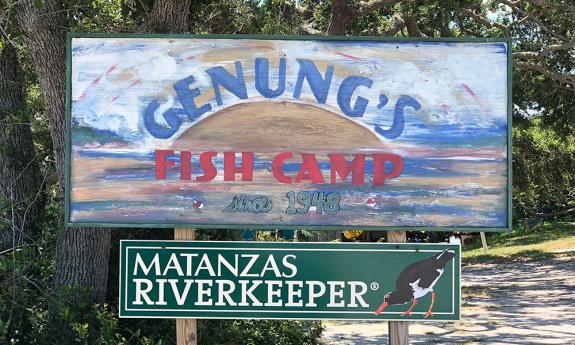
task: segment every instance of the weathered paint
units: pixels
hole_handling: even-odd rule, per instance
[[[436,229],[457,228],[492,230],[509,228],[508,55],[507,42],[383,41],[371,40],[289,40],[121,36],[117,37],[72,37],[69,51],[70,153],[68,210],[69,224],[83,224],[169,226],[328,227],[362,228],[403,227]]]

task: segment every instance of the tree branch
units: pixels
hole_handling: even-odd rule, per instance
[[[389,26],[383,33],[384,36],[393,36],[395,35],[406,26],[405,22],[401,14],[399,13],[395,13],[389,20]]]
[[[358,7],[356,11],[354,11],[356,16],[369,14],[375,11],[382,9],[391,7],[403,1],[404,0],[374,0],[368,1],[360,2]]]
[[[476,13],[472,10],[471,9],[463,8],[462,10],[461,8],[461,13],[471,18],[476,22],[490,29],[493,28],[498,28],[504,31],[505,36],[509,38],[509,27],[500,23],[498,23],[494,21],[493,22],[482,16]]]
[[[540,65],[532,63],[521,61],[515,61],[514,64],[515,67],[525,70],[530,70],[538,72],[546,77],[551,79],[561,84],[566,84],[572,86],[570,87],[575,87],[575,75],[571,74],[562,74],[553,72]]]
[[[528,51],[524,51],[526,52],[515,52],[513,53],[513,57],[518,59],[521,60],[539,60],[543,62],[544,58],[540,53]]]
[[[539,14],[534,10],[527,12],[520,8],[517,4],[523,3],[525,2],[520,0],[515,2],[507,0],[498,0],[499,3],[509,6],[512,10],[512,11],[525,17],[520,20],[515,24],[511,24],[510,26],[519,24],[520,21],[522,22],[526,17],[530,17],[534,23],[536,23],[541,30],[547,33],[552,36],[553,36],[562,40],[565,39],[564,37],[547,28],[543,23],[540,18]]]
[[[567,11],[575,13],[575,6],[567,4],[564,2],[560,4],[555,4],[545,0],[530,0],[526,1],[539,6],[545,8],[554,8],[560,11],[564,11],[567,10]],[[525,2],[525,1],[519,0],[514,3],[520,3]]]
[[[305,34],[310,35],[321,35],[322,33],[321,31],[314,28],[313,28],[311,23],[306,23],[300,26],[300,30]]]
[[[460,30],[460,32],[466,35],[472,36],[476,36],[478,35],[474,32],[466,28],[464,24],[464,19],[459,12],[456,12],[456,16],[458,24],[458,26]]]
[[[535,60],[544,61],[551,53],[556,52],[562,50],[569,50],[575,48],[575,40],[561,44],[550,45],[538,52],[529,51],[517,52],[513,53],[513,57],[517,58],[521,60]]]
[[[402,2],[404,0],[381,0],[363,1],[356,5],[351,4],[346,0],[332,0],[332,12],[327,31],[328,35],[344,35],[348,25],[355,19],[360,16],[371,14],[373,12],[381,9],[388,8]]]
[[[425,37],[425,35],[420,31],[417,23],[417,19],[413,17],[406,17],[405,20],[405,26],[407,30],[410,37]]]

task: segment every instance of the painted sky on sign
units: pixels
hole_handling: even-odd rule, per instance
[[[157,122],[162,123],[161,113],[172,107],[179,107],[172,84],[191,75],[197,80],[191,87],[198,87],[203,94],[197,100],[209,101],[213,108],[202,119],[226,107],[237,103],[263,100],[254,87],[254,57],[266,57],[270,60],[271,88],[277,84],[277,62],[281,56],[287,58],[286,91],[273,101],[294,101],[293,92],[299,66],[295,58],[313,60],[323,74],[327,65],[334,65],[334,76],[326,103],[318,105],[308,85],[304,83],[300,99],[340,114],[337,103],[337,87],[347,75],[365,75],[373,80],[372,88],[358,87],[352,98],[352,105],[358,96],[368,99],[369,103],[364,116],[350,119],[372,129],[374,123],[391,126],[395,101],[402,95],[411,95],[422,105],[420,112],[407,109],[406,126],[403,135],[394,140],[394,145],[406,145],[410,147],[446,144],[451,147],[477,146],[483,135],[491,141],[484,145],[493,145],[493,134],[505,143],[507,111],[506,48],[505,43],[450,43],[368,42],[272,41],[217,39],[174,39],[166,40],[73,38],[72,83],[73,119],[80,125],[113,132],[129,143],[131,149],[142,149],[163,144],[170,140],[156,139],[143,129],[142,114],[145,107],[152,99],[159,99],[162,103],[156,114]],[[222,91],[223,105],[216,105],[210,80],[204,70],[211,67],[222,66],[235,74],[234,61],[241,61],[248,93],[248,100],[238,100],[236,96],[226,91]],[[377,109],[379,94],[385,94],[389,99],[387,106]],[[193,124],[186,122],[172,138],[176,138]],[[447,129],[455,135],[443,140],[438,134]],[[222,59],[228,50],[235,52],[228,60]],[[246,55],[238,54],[237,49],[243,47]],[[421,54],[421,47],[425,45],[425,54]]]

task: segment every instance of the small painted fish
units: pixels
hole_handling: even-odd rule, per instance
[[[202,200],[193,199],[193,204],[192,204],[194,208],[200,209],[204,207],[204,202],[200,201]]]
[[[366,202],[366,205],[371,208],[373,208],[377,205],[376,200],[376,199],[372,197],[373,198],[369,198]]]

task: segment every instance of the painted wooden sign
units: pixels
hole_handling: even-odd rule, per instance
[[[460,249],[459,245],[439,244],[384,244],[243,242],[121,241],[120,284],[120,317],[197,318],[322,319],[423,320],[460,320]]]
[[[68,50],[69,150],[67,218],[70,225],[98,224],[116,226],[280,227],[333,228],[400,228],[505,230],[510,225],[509,57],[508,42],[495,41],[397,41],[366,39],[295,38],[278,40],[204,36],[70,36]]]

